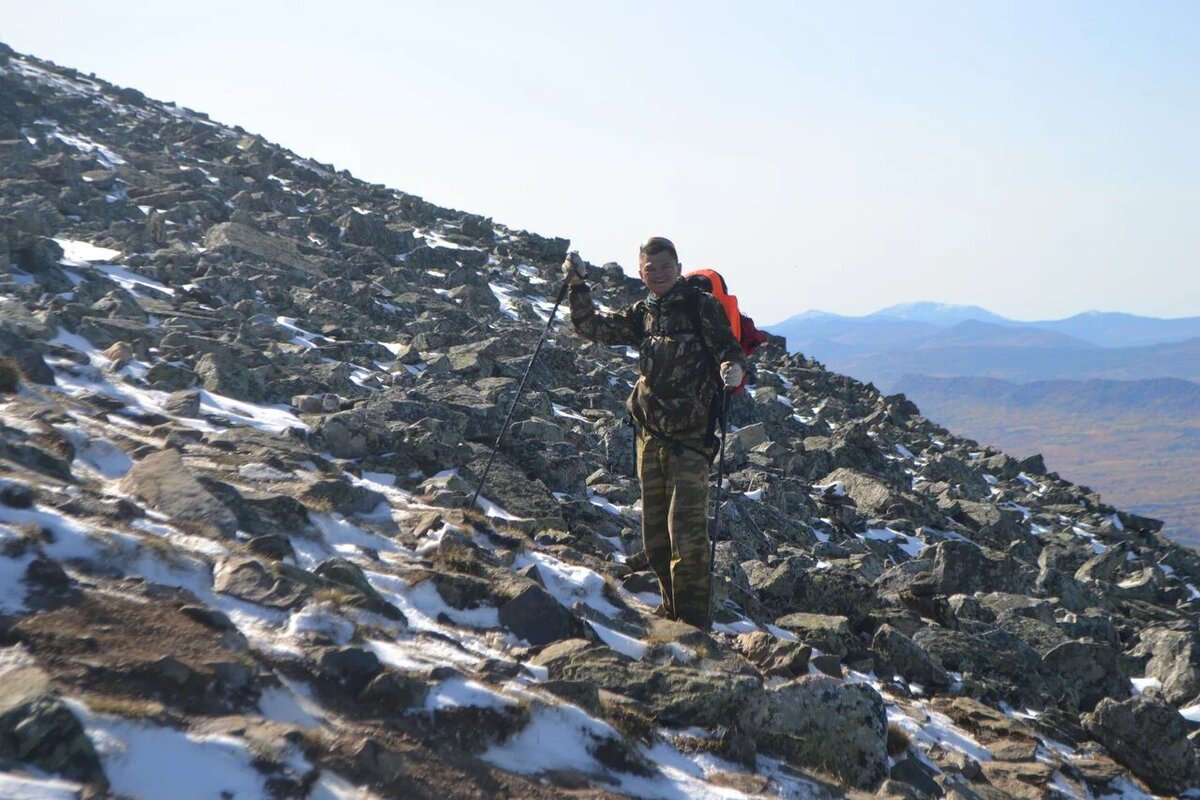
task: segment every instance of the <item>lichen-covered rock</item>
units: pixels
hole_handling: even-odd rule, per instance
[[[1172,704],[1185,704],[1200,696],[1200,639],[1195,630],[1179,630],[1158,627],[1145,630],[1131,655],[1146,658],[1145,674],[1160,680],[1165,699]]]
[[[902,632],[885,623],[878,629],[872,642],[871,649],[880,655],[887,665],[906,680],[933,689],[949,687],[951,680],[949,674],[931,658],[927,652]]]
[[[546,667],[552,680],[585,681],[604,689],[640,701],[663,723],[677,725],[722,726],[737,725],[752,729],[761,724],[764,702],[761,679],[751,675],[703,670],[684,666],[654,665],[631,661],[606,647],[594,645],[577,638],[550,644],[533,661]]]
[[[1130,689],[1129,676],[1119,653],[1106,644],[1087,641],[1075,640],[1056,646],[1042,656],[1043,671],[1056,676],[1063,691],[1063,701],[1068,707],[1083,711],[1091,711],[1104,698],[1122,700],[1128,697]]]
[[[0,760],[13,761],[71,779],[95,784],[100,788],[106,783],[99,759],[80,722],[63,702],[51,693],[49,676],[42,670],[32,665],[24,654],[15,651],[0,670]]]
[[[880,695],[867,684],[847,683],[828,677],[805,677],[787,683],[767,693],[766,719],[757,738],[761,749],[786,756],[808,766],[831,772],[852,786],[862,789],[873,788],[888,776],[888,758],[886,750],[887,722],[886,708]]]
[[[1083,716],[1081,721],[1085,729],[1106,747],[1114,758],[1133,772],[1157,792],[1176,794],[1200,782],[1200,767],[1194,747],[1188,736],[1188,724],[1177,711],[1161,700],[1143,695],[1119,702],[1110,698],[1102,700],[1093,712]]]

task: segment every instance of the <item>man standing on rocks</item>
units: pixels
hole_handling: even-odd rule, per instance
[[[568,283],[572,321],[578,333],[598,343],[638,347],[640,375],[627,402],[636,431],[637,467],[642,497],[644,546],[648,561],[660,584],[665,615],[705,629],[709,626],[710,542],[708,532],[709,465],[718,451],[715,420],[723,405],[725,391],[740,385],[748,366],[743,350],[734,337],[725,313],[716,298],[685,284],[674,244],[664,237],[653,237],[639,248],[639,275],[649,291],[648,297],[623,310],[607,314],[596,309],[587,283],[584,262],[576,251],[569,253],[563,264],[564,280]]]

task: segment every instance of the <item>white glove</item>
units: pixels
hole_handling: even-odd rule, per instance
[[[721,378],[726,388],[732,389],[740,386],[746,374],[744,369],[739,363],[728,361],[721,364],[720,369]]]
[[[564,280],[569,286],[574,286],[583,282],[586,277],[586,267],[585,263],[577,251],[571,251],[567,255],[562,264],[562,272]]]

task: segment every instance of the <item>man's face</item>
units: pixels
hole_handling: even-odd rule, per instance
[[[661,297],[668,293],[681,275],[681,266],[669,250],[663,250],[653,255],[642,254],[640,258],[640,276],[649,291],[657,297]]]

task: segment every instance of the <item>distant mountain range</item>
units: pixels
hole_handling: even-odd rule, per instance
[[[1200,381],[1200,317],[1161,319],[1114,312],[1088,312],[1060,320],[1029,322],[1011,320],[977,306],[957,306],[924,302],[893,306],[858,318],[811,310],[768,327],[771,332],[787,338],[789,350],[811,356],[834,368],[889,389],[903,374],[918,374],[938,377],[981,376],[1013,381],[1169,378]]]

